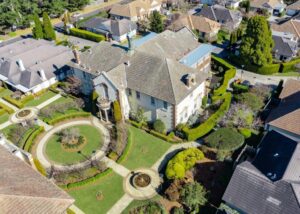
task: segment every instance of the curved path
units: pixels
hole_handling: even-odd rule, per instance
[[[46,133],[43,137],[38,144],[36,152],[37,158],[46,169],[53,167],[56,169],[66,171],[82,168],[83,167],[90,164],[90,160],[87,160],[83,162],[71,165],[53,164],[51,164],[45,156],[45,154],[46,144],[53,134],[62,130],[63,129],[74,126],[81,125],[90,125],[94,126],[100,130],[102,132],[103,136],[103,145],[101,149],[96,151],[95,155],[91,157],[91,160],[96,160],[101,159],[105,156],[105,152],[107,148],[110,141],[110,137],[109,132],[99,121],[98,119],[93,117],[92,119],[84,119],[73,121],[67,122],[63,124],[56,126],[55,126]]]

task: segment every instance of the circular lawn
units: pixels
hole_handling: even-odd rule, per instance
[[[100,130],[90,125],[76,125],[67,129],[74,129],[79,131],[79,135],[84,138],[84,144],[80,145],[77,149],[66,149],[62,144],[60,138],[59,133],[55,133],[49,140],[46,145],[46,149],[45,153],[49,160],[59,164],[64,164],[68,165],[80,162],[86,161],[95,151],[100,149],[103,143],[103,138]]]

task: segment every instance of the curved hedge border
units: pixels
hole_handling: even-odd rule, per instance
[[[24,106],[24,104],[22,102],[12,98],[8,95],[7,95],[3,97],[4,100],[15,106],[19,108],[23,108]]]
[[[227,92],[229,93],[225,93],[223,96],[224,101],[223,102],[217,111],[208,118],[205,122],[201,124],[197,127],[192,129],[187,128],[189,127],[184,127],[183,130],[189,142],[190,141],[196,140],[201,137],[202,137],[207,134],[214,128],[217,123],[225,114],[228,110],[230,106],[232,97],[231,93]]]
[[[42,126],[39,127],[32,132],[25,142],[24,146],[23,147],[24,150],[28,152],[30,151],[35,139],[36,139],[36,137],[44,131],[44,127]]]
[[[70,119],[78,117],[87,117],[91,116],[91,113],[87,112],[71,112],[73,113],[69,113],[64,115],[58,116],[54,118],[48,119],[50,118],[45,118],[44,121],[45,122],[50,125],[52,125],[67,119]]]

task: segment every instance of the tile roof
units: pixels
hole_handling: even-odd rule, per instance
[[[275,23],[273,23],[271,24],[271,28],[273,31],[284,32],[284,33],[286,32],[294,34],[299,40],[300,38],[300,20],[298,20],[294,17],[285,22],[279,24]]]
[[[300,153],[295,150],[300,148],[298,143],[274,131],[271,131],[266,135],[261,144],[261,146],[253,162],[246,161],[238,165],[223,196],[223,200],[228,204],[246,213],[253,214],[259,214],[266,213],[279,214],[300,213],[299,199],[300,189],[298,182],[299,176],[295,182],[288,179],[282,178],[282,175],[287,173],[290,169],[288,167],[291,162],[291,156],[296,154],[297,158],[300,158]],[[277,177],[273,176],[277,173]]]
[[[257,8],[264,7],[268,7],[275,8],[277,6],[282,4],[280,0],[251,0],[250,3],[251,7],[255,7]]]
[[[281,101],[278,107],[277,107],[273,110],[271,112],[266,121],[267,124],[274,126],[287,131],[295,134],[300,135],[300,127],[299,123],[300,119],[300,82],[296,80],[288,80],[285,84],[283,89],[280,95]]]
[[[200,32],[211,33],[212,31],[216,31],[220,30],[221,26],[222,25],[217,22],[212,20],[205,17],[193,15],[182,15],[169,26],[168,29],[175,31],[177,31],[183,28],[184,27],[188,27],[188,28],[193,30],[195,29],[199,31]]]
[[[0,145],[0,166],[1,170],[0,177],[0,201],[1,213],[13,213],[17,214],[26,213],[34,214],[47,213],[64,213],[69,206],[73,204],[74,200],[66,193],[49,180],[41,175],[24,162],[7,151],[4,147]]]

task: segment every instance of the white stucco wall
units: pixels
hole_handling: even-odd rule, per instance
[[[205,82],[204,82],[201,84],[195,89],[180,103],[176,106],[176,125],[181,123],[185,123],[189,120],[187,119],[198,110],[201,108],[202,100],[205,94]]]
[[[114,101],[118,99],[117,94],[118,94],[118,90],[117,89],[114,85],[107,77],[102,74],[100,76],[96,77],[93,81],[95,90],[99,95],[99,97],[105,97],[105,92],[103,87],[102,84],[105,84],[107,86],[108,92],[108,98],[110,101]]]
[[[54,77],[50,79],[48,80],[47,80],[31,89],[32,94],[33,93],[36,93],[51,86],[52,85],[57,82],[57,81],[56,77]]]

